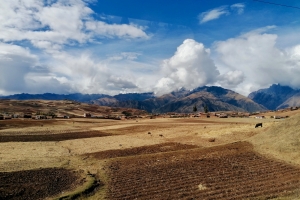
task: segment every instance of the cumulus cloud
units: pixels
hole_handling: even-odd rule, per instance
[[[41,92],[50,92],[67,93],[71,92],[116,94],[123,90],[134,90],[138,89],[135,83],[137,79],[127,71],[122,69],[116,70],[116,67],[108,66],[117,61],[135,61],[141,53],[131,52],[123,52],[117,55],[113,55],[111,59],[99,58],[99,55],[95,55],[85,48],[92,43],[100,45],[102,40],[124,39],[127,41],[133,41],[133,39],[148,39],[149,37],[145,31],[146,27],[140,26],[133,24],[122,24],[109,18],[96,19],[95,13],[89,6],[90,0],[50,0],[46,1],[34,0],[13,0],[2,2],[0,8],[0,71],[0,90],[2,94],[24,92],[36,93]],[[76,46],[77,50],[73,47]]]
[[[230,71],[226,73],[219,76],[218,79],[218,84],[226,88],[229,88],[234,87],[238,85],[244,81],[245,77],[243,72],[235,70],[236,71]]]
[[[165,76],[156,83],[155,90],[156,95],[159,95],[170,92],[177,89],[181,87],[185,87],[187,89],[194,89],[194,88],[215,82],[219,73],[211,58],[209,57],[210,51],[204,47],[203,43],[199,43],[192,39],[186,39],[177,49],[174,55],[169,59],[164,60],[162,66],[162,74]]]
[[[298,77],[300,73],[300,56],[299,46],[287,49],[279,49],[276,45],[276,43],[278,36],[274,34],[263,33],[263,30],[267,30],[271,27],[267,27],[267,28],[249,32],[236,38],[232,38],[227,40],[216,43],[216,50],[220,57],[219,64],[227,67],[231,71],[239,71],[243,73],[244,77],[244,81],[238,87],[243,94],[247,94],[257,88],[267,87],[271,84],[275,83],[279,83],[283,85],[288,85],[293,87],[300,88],[300,80]],[[238,84],[240,80],[235,83]]]
[[[229,13],[228,9],[227,11],[227,6],[221,6],[223,7],[216,8],[209,11],[204,12],[199,15],[198,17],[200,24],[206,23],[206,22],[217,19],[221,16],[224,15],[228,15]]]
[[[72,42],[83,43],[90,42],[96,37],[111,38],[115,37],[122,38],[148,38],[148,35],[144,31],[145,28],[132,24],[110,24],[104,21],[100,21],[93,18],[94,12],[90,9],[85,1],[81,0],[60,0],[54,1],[24,0],[26,1],[10,0],[1,3],[0,11],[1,15],[0,20],[0,29],[5,31],[0,31],[0,39],[6,42],[15,41],[27,40],[37,47],[42,49],[46,48],[49,49],[53,47],[58,49],[58,45],[72,44]]]

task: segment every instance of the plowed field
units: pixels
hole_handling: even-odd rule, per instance
[[[103,159],[119,157],[133,156],[146,154],[150,154],[162,152],[167,152],[180,150],[198,148],[198,146],[194,145],[189,145],[171,142],[170,143],[166,143],[148,146],[139,147],[121,150],[111,150],[99,152],[94,153],[86,154],[86,156],[90,156],[99,159]]]
[[[78,183],[77,178],[78,180],[77,174],[68,170],[59,168],[48,168],[44,169],[34,170],[11,172],[0,172],[0,199],[28,200],[35,199],[44,199],[47,197],[59,194],[63,191],[70,189]]]
[[[20,133],[10,133],[10,135],[3,135],[5,134],[0,135],[0,142],[25,142],[46,141],[61,141],[75,139],[98,137],[110,136],[111,134],[98,131],[73,131],[71,132],[61,133],[57,134],[53,134],[49,132],[48,134],[44,132],[42,133],[33,133],[35,134],[30,133],[26,134]]]
[[[121,158],[116,159],[107,166],[110,179],[108,186],[108,199],[189,199],[267,199],[281,196],[285,196],[300,188],[300,169],[274,160],[268,159],[261,155],[254,152],[251,145],[245,142],[240,142],[227,145],[203,149],[193,149],[173,152],[152,154],[133,157]]]

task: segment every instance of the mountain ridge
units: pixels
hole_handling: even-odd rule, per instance
[[[287,107],[300,106],[300,97],[299,99],[300,94],[300,90],[297,90],[292,88],[288,86],[283,86],[279,84],[274,84],[267,88],[261,89],[257,91],[253,92],[248,95],[248,98],[252,99],[255,102],[262,105],[268,109],[271,110],[275,110],[285,108]]]
[[[161,96],[155,97],[153,93],[150,92],[146,93],[136,93],[120,94],[112,96],[103,94],[82,94],[78,93],[65,95],[61,95],[49,93],[32,95],[30,94],[19,94],[1,97],[0,98],[8,98],[20,100],[36,99],[55,100],[62,100],[66,99],[103,106],[118,107],[141,109],[151,113],[164,113],[169,112],[188,113],[193,112],[193,107],[196,106],[198,111],[204,111],[204,106],[207,106],[209,111],[228,111],[253,112],[266,110],[266,108],[250,99],[233,91],[217,86],[202,86],[204,87],[199,87],[192,90],[187,90],[183,88]]]

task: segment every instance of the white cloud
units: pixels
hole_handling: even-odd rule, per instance
[[[228,9],[228,6],[220,6],[222,7],[215,8],[211,10],[204,12],[198,15],[199,23],[202,24],[219,18],[223,15],[228,15],[231,13]],[[237,3],[230,6],[230,8],[231,10],[236,11],[239,15],[244,13],[245,4],[241,3]]]
[[[227,6],[221,6],[223,7],[216,8],[206,12],[201,13],[198,17],[200,25],[201,24],[206,23],[206,22],[217,19],[221,16],[224,15],[228,15],[229,13],[228,9],[227,11]]]
[[[0,81],[1,89],[4,93],[13,92],[20,92],[26,88],[25,77],[27,73],[34,70],[34,66],[38,64],[38,60],[36,56],[32,55],[28,50],[16,45],[6,44],[0,42]]]
[[[242,3],[236,3],[238,4],[234,4],[229,7],[233,10],[236,10],[238,14],[243,14],[244,12],[245,5]]]
[[[147,34],[143,31],[144,27],[138,27],[137,25],[131,24],[130,25],[124,24],[118,25],[120,24],[108,24],[104,22],[98,21],[99,22],[92,21],[88,21],[90,22],[86,22],[86,29],[90,31],[93,31],[93,35],[97,36],[98,35],[108,37],[118,37],[123,38],[121,37],[134,38],[148,38]]]
[[[107,89],[114,90],[118,90],[122,89],[120,90],[132,89],[136,89],[137,87],[134,82],[127,80],[129,79],[123,79],[125,78],[112,76],[107,79]]]
[[[179,88],[184,87],[187,89],[194,89],[194,88],[215,82],[219,73],[214,63],[209,56],[209,50],[204,48],[203,44],[191,39],[186,39],[177,49],[174,55],[169,59],[163,61],[162,68],[162,73],[164,77],[159,80],[156,85],[155,88],[156,95],[159,95],[170,92]]]
[[[115,38],[120,39],[146,39],[150,37],[143,31],[147,28],[133,24],[116,24],[116,22],[110,23],[110,18],[106,22],[94,19],[95,14],[88,6],[89,0],[50,0],[46,1],[34,0],[11,0],[1,2],[0,11],[0,57],[0,89],[3,94],[25,92],[36,93],[41,92],[51,92],[66,93],[70,92],[99,93],[115,94],[121,91],[142,90],[136,86],[136,78],[133,71],[127,69],[120,69],[120,64],[118,68],[110,65],[116,60],[112,59],[98,58],[99,55],[95,55],[90,52],[87,47],[89,43],[100,44],[102,39],[106,39],[110,40]],[[140,54],[135,52],[122,52],[119,55],[122,62],[132,62],[137,59]],[[25,48],[21,46],[29,46],[28,42],[40,50],[31,47]],[[139,65],[134,62],[132,66]],[[12,44],[13,43],[19,44],[20,46]]]
[[[145,28],[132,24],[109,24],[103,21],[98,21],[93,18],[94,13],[87,5],[86,1],[80,0],[59,0],[55,1],[25,0],[21,1],[15,0],[11,0],[2,2],[0,8],[0,30],[6,30],[4,31],[0,31],[0,39],[6,42],[27,40],[37,47],[42,49],[46,48],[50,51],[58,47],[54,45],[62,45],[75,43],[84,43],[94,41],[95,38],[112,38],[116,37],[121,38],[148,38],[148,35],[144,31]]]
[[[275,83],[279,83],[283,85],[288,85],[293,87],[300,88],[300,81],[299,77],[300,71],[300,51],[299,45],[289,49],[279,49],[276,45],[278,35],[272,34],[262,33],[263,28],[258,31],[252,31],[241,36],[216,43],[216,50],[220,56],[218,66],[226,66],[231,71],[241,71],[244,75],[244,81],[239,85],[240,80],[235,87],[245,95],[259,88],[267,87],[271,84]],[[232,86],[234,89],[234,84]]]
[[[230,71],[226,73],[219,76],[218,79],[218,84],[226,88],[229,88],[234,87],[243,82],[245,78],[245,77],[242,71],[238,71],[237,70],[233,71]]]
[[[124,52],[117,54],[110,56],[109,56],[108,60],[110,61],[117,60],[115,61],[122,60],[136,60],[141,53],[131,52]]]

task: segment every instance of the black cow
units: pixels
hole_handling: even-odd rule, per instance
[[[260,127],[262,127],[262,123],[257,123],[255,126],[255,128]]]

